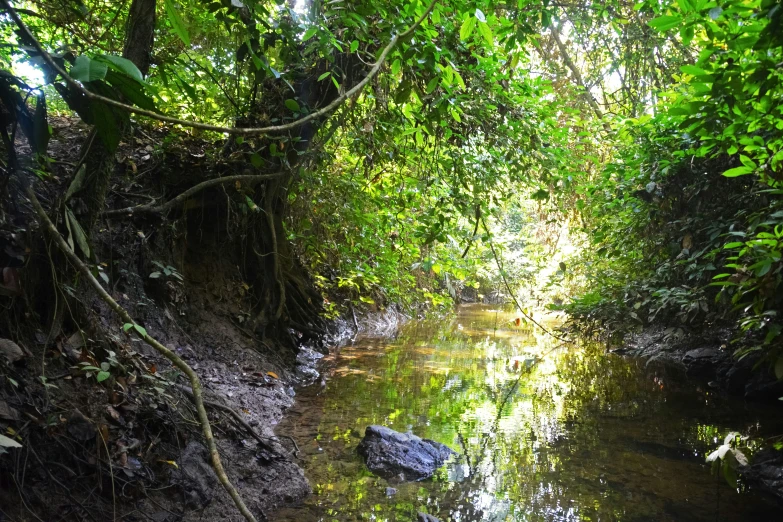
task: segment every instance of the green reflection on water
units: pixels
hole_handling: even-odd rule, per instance
[[[557,349],[551,338],[513,326],[514,314],[480,305],[462,307],[453,321],[410,323],[393,339],[362,338],[326,363],[327,386],[305,389],[278,432],[294,435],[302,451],[303,465],[315,493],[300,506],[282,509],[274,519],[295,521],[414,520],[417,511],[430,512],[445,521],[486,521],[591,520],[595,521],[776,520],[780,510],[752,492],[737,493],[709,473],[703,457],[730,431],[737,430],[758,437],[781,430],[773,422],[775,412],[718,397],[669,370],[605,353],[599,347]],[[392,484],[369,473],[355,450],[367,424],[380,424],[443,442],[461,454],[431,480],[417,483]],[[523,371],[528,358],[543,357],[529,372]],[[387,487],[397,488],[397,494],[387,496]]]

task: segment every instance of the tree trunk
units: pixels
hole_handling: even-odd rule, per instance
[[[130,9],[126,29],[126,35],[123,56],[134,63],[146,78],[148,74],[151,62],[151,55],[154,39],[156,0],[133,0]]]
[[[103,212],[106,195],[109,187],[110,179],[115,167],[114,151],[108,148],[94,129],[82,147],[80,157],[85,158],[84,162],[86,169],[83,188],[79,196],[84,203],[80,211],[80,219],[82,227],[89,232],[95,224],[99,216]],[[133,62],[145,76],[149,72],[150,60],[154,38],[156,0],[133,0],[126,25],[126,32],[123,56]],[[124,128],[119,130],[122,135],[128,132],[129,128]]]

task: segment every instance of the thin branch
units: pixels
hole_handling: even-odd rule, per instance
[[[169,116],[123,103],[97,94],[88,90],[66,73],[43,48],[40,43],[32,34],[13,8],[9,5],[9,0],[0,0],[7,10],[8,14],[19,28],[23,35],[28,37],[47,65],[60,74],[66,83],[84,95],[86,99],[99,102],[132,113],[148,117],[156,120],[197,129],[225,133],[235,135],[261,135],[288,131],[326,115],[341,105],[347,100],[359,94],[368,83],[377,76],[388,56],[400,40],[404,39],[413,33],[423,22],[433,9],[438,0],[432,0],[421,17],[416,20],[412,26],[402,33],[393,36],[367,75],[357,84],[323,108],[304,117],[287,124],[257,128],[248,128],[226,127],[187,120]]]
[[[592,109],[599,120],[603,118],[603,112],[592,94],[587,87],[579,69],[568,54],[568,50],[560,37],[560,25],[559,23],[551,29],[552,36],[557,46],[561,56],[566,65],[572,73],[576,84],[584,91],[584,97]],[[608,124],[604,122],[604,129],[610,131]]]
[[[199,378],[192,368],[173,351],[152,337],[142,328],[135,328],[136,323],[125,309],[114,300],[93,275],[89,268],[70,248],[47,215],[37,198],[31,185],[26,192],[39,218],[39,222],[51,236],[60,249],[66,256],[79,270],[88,283],[96,292],[101,299],[127,324],[134,325],[133,331],[145,342],[166,358],[189,378],[195,404],[205,440],[210,452],[213,467],[222,485],[232,498],[236,506],[247,521],[252,522],[257,522],[255,517],[248,509],[241,497],[228,478],[223,467],[217,448],[204,404],[203,391]]]
[[[506,277],[504,269],[501,261],[495,250],[491,237],[488,241],[489,244],[499,270],[501,277],[508,292],[515,304],[521,314],[547,334],[556,339],[562,342],[574,344],[574,341],[573,341],[557,335],[539,323],[524,311],[517,299],[514,293],[511,289]],[[481,218],[481,222],[486,233],[490,237],[490,233],[482,216]]]
[[[285,173],[280,172],[272,174],[244,175],[227,176],[208,180],[198,184],[183,192],[174,198],[163,204],[148,204],[107,211],[103,214],[108,216],[121,215],[129,216],[135,214],[164,214],[176,206],[182,203],[195,194],[207,188],[225,183],[235,182],[240,181],[248,184],[252,184],[279,177]]]
[[[213,74],[208,67],[203,66],[199,63],[186,52],[188,51],[183,51],[186,57],[199,69],[205,72],[210,78],[218,87],[223,93],[231,104],[236,110],[238,115],[241,109],[240,108],[234,99],[220,82]]]
[[[477,204],[475,214],[476,214],[476,218],[474,230],[472,234],[468,239],[468,243],[461,257],[463,259],[466,257],[473,242],[476,236],[479,225],[481,214],[480,208]]]

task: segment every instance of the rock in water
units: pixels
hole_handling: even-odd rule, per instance
[[[439,467],[455,452],[443,444],[430,440],[421,438],[412,434],[404,434],[383,426],[374,425],[367,427],[364,438],[358,447],[358,452],[365,458],[367,467],[376,474],[387,479],[398,478],[409,481],[417,481],[430,478]]]

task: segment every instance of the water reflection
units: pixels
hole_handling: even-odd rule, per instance
[[[296,436],[314,493],[303,505],[282,510],[274,519],[295,521],[414,520],[418,510],[452,521],[746,521],[779,519],[779,508],[752,492],[737,493],[710,473],[703,458],[731,430],[759,437],[781,431],[773,411],[717,397],[669,370],[604,353],[598,348],[559,348],[551,338],[514,326],[515,314],[478,305],[463,307],[454,320],[410,324],[394,339],[362,338],[327,361],[327,385],[303,390],[295,407],[278,431]],[[387,495],[388,482],[368,473],[355,449],[368,424],[381,424],[443,442],[461,455],[441,470],[432,481],[394,485],[397,494]],[[528,372],[524,368],[539,357],[540,361]]]

